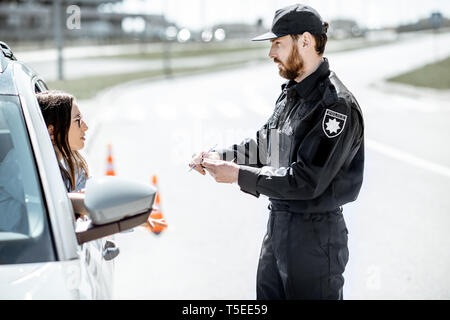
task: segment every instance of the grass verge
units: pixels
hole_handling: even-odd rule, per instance
[[[406,84],[414,86],[431,88],[443,90],[450,90],[450,57],[438,62],[426,65],[422,67],[397,76],[388,79],[388,81]]]
[[[99,92],[104,89],[130,81],[144,79],[152,80],[153,79],[159,79],[165,76],[167,76],[163,69],[159,70],[155,70],[109,75],[102,75],[65,81],[59,81],[47,82],[49,89],[56,89],[71,93],[79,100],[92,98]],[[170,76],[176,76],[206,72],[216,71],[236,67],[244,64],[248,62],[242,61],[243,62],[223,63],[205,67],[191,67],[171,69]]]
[[[203,47],[199,47],[195,49],[181,50],[170,50],[170,58],[180,58],[201,56],[219,54],[228,53],[245,52],[264,49],[266,48],[261,46],[239,47],[213,47],[205,46]],[[139,53],[125,54],[110,56],[100,56],[95,58],[106,59],[110,58],[115,59],[137,59],[135,60],[143,59],[147,60],[156,59],[163,59],[165,54],[162,50],[158,52],[147,52]]]

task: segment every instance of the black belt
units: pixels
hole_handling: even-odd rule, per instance
[[[273,212],[282,211],[289,212],[293,214],[306,215],[306,216],[315,215],[321,215],[338,214],[342,214],[343,210],[342,207],[326,211],[314,212],[301,212],[291,208],[288,204],[277,203],[276,205],[272,205],[274,204],[269,202],[268,209]]]

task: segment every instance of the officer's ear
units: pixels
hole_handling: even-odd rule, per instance
[[[313,38],[312,34],[308,32],[304,32],[299,38],[299,40],[298,44],[300,48],[305,48],[305,49],[309,47],[313,44]]]

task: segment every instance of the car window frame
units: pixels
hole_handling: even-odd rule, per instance
[[[67,261],[79,259],[79,246],[76,239],[75,228],[75,219],[72,206],[68,197],[66,189],[62,180],[57,162],[41,111],[38,104],[35,91],[38,83],[40,87],[47,89],[45,82],[37,75],[20,62],[14,64],[15,83],[21,102],[25,120],[39,174],[41,186],[48,214],[57,255],[57,261]]]
[[[36,258],[27,260],[26,258],[22,258],[18,255],[15,260],[15,262],[5,262],[0,265],[9,265],[27,263],[45,263],[58,261],[57,251],[55,245],[55,241],[51,227],[50,218],[48,214],[48,209],[44,191],[42,187],[41,179],[35,156],[26,121],[20,96],[16,95],[1,95],[2,99],[6,98],[5,101],[10,100],[9,102],[14,104],[23,125],[23,130],[26,136],[27,146],[29,153],[27,156],[31,154],[31,164],[33,172],[35,175],[35,179],[37,191],[40,197],[40,204],[42,208],[43,229],[37,237],[30,234],[28,238],[11,240],[11,246],[20,246],[21,242],[30,242],[32,247],[32,243],[38,241],[43,241],[46,246],[47,250],[46,258],[42,259]],[[26,213],[28,219],[29,210]]]

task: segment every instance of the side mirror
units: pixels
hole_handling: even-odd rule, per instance
[[[89,221],[75,232],[79,245],[87,242],[127,230],[142,224],[147,220],[151,212],[157,190],[153,186],[113,176],[107,176],[94,179],[89,179],[86,184],[84,203],[89,215],[91,221]]]

